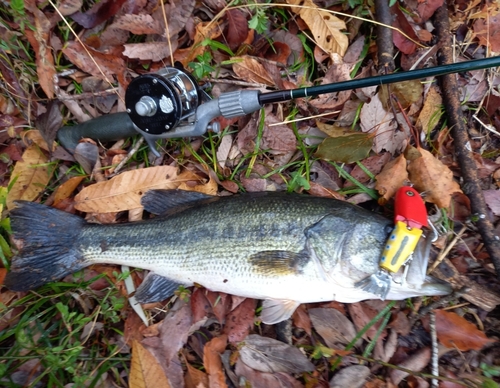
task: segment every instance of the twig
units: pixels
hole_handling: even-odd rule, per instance
[[[463,114],[460,104],[456,74],[441,76],[443,98],[453,141],[456,157],[460,167],[463,179],[462,190],[470,199],[472,213],[477,219],[476,224],[486,249],[493,263],[498,278],[500,279],[500,238],[495,235],[493,223],[487,216],[487,208],[478,177],[476,164],[472,152]],[[453,62],[453,51],[447,5],[445,2],[436,12],[434,17],[435,25],[437,31],[439,48],[438,57],[439,64],[449,64]]]
[[[390,12],[389,6],[389,2],[385,0],[375,0],[375,10],[376,20],[382,24],[377,24],[377,33],[378,63],[379,74],[388,74],[393,72],[395,68],[393,57],[393,30],[385,26],[392,26],[393,17]]]
[[[141,136],[138,140],[136,144],[134,146],[128,153],[126,157],[119,163],[110,176],[115,176],[133,156],[139,149],[144,141],[144,137]]]
[[[438,256],[437,258],[432,265],[428,269],[427,274],[429,274],[440,264],[450,251],[456,244],[458,240],[459,240],[466,230],[466,226],[463,226],[459,233],[455,235],[454,239],[447,246]]]
[[[439,376],[439,362],[438,345],[436,327],[436,320],[435,313],[431,311],[430,316],[430,325],[432,345],[432,374],[435,376]],[[431,383],[432,388],[438,388],[438,378],[432,378]]]

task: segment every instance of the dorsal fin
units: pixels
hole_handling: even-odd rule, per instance
[[[177,190],[165,190],[162,189],[158,190],[153,190],[147,191],[141,199],[141,203],[145,210],[153,214],[162,216],[178,210],[187,208],[198,204],[216,200],[220,197],[207,195],[205,194],[193,191]]]

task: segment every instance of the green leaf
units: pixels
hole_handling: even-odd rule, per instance
[[[321,159],[329,160],[347,164],[362,160],[367,157],[373,145],[373,134],[365,133],[353,133],[345,136],[330,138],[326,138],[319,146],[315,156]]]

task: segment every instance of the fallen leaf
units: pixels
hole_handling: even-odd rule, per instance
[[[492,211],[494,215],[499,216],[500,216],[500,190],[484,190],[483,193],[487,205]]]
[[[328,347],[334,349],[339,348],[340,345],[346,345],[354,339],[356,335],[356,330],[353,323],[344,315],[336,309],[330,308],[316,308],[308,310],[312,325],[316,331],[323,339]]]
[[[84,48],[78,41],[71,41],[66,44],[62,51],[68,60],[83,71],[99,78],[107,77],[108,79],[116,75],[122,85],[126,85],[125,77],[126,69],[125,63],[123,59],[115,55],[102,53],[89,47]],[[89,55],[86,50],[89,52],[92,58]]]
[[[75,159],[82,167],[86,174],[90,175],[93,171],[99,157],[99,150],[96,144],[92,142],[79,142],[76,147],[73,155]]]
[[[318,97],[308,102],[309,105],[320,113],[325,112],[331,112],[342,107],[349,99],[352,93],[352,90],[346,90],[335,93],[328,93],[322,94]],[[350,64],[343,63],[341,64],[332,64],[321,81],[321,85],[324,85],[332,83],[351,80],[350,74],[351,68]]]
[[[382,87],[380,91],[381,95],[380,97],[382,101],[389,101],[389,98],[392,97],[396,98],[401,105],[403,109],[410,107],[410,105],[420,100],[423,92],[423,86],[420,80],[411,80],[407,81],[398,82],[386,87]],[[387,96],[387,91],[390,90],[391,96]]]
[[[154,62],[160,61],[170,56],[170,48],[167,42],[154,42],[150,43],[137,43],[123,44],[124,48],[123,55],[130,58],[135,58],[143,60],[150,60]],[[177,48],[177,41],[171,42],[172,49],[174,52]]]
[[[365,302],[359,302],[357,303],[352,303],[347,305],[350,315],[352,319],[357,330],[361,330],[363,328],[380,312],[370,306]],[[371,339],[375,338],[377,331],[381,324],[381,320],[370,327],[362,337],[366,339]],[[385,338],[386,334],[386,330],[384,329],[378,340],[380,341],[381,338]]]
[[[55,95],[56,69],[49,39],[49,35],[51,24],[45,14],[36,7],[29,7],[34,16],[35,21],[34,30],[29,29],[25,29],[25,33],[28,40],[35,51],[36,59],[36,67],[39,83],[44,92],[49,99],[53,99]]]
[[[421,22],[425,22],[429,19],[430,19],[436,10],[444,4],[444,0],[424,0],[422,1],[418,1],[417,11],[421,18]]]
[[[222,362],[220,356],[224,351],[227,345],[227,336],[223,333],[220,337],[215,337],[204,346],[203,363],[208,375],[209,383],[210,388],[223,388],[227,387],[225,380],[225,375],[222,366]]]
[[[373,149],[377,154],[382,152],[384,149],[392,154],[396,153],[404,148],[405,142],[408,137],[405,131],[397,131],[397,123],[392,112],[386,111],[378,94],[376,94],[369,103],[363,105],[360,115],[360,125],[363,132],[376,133]],[[404,122],[404,119],[399,122]]]
[[[133,33],[134,34],[162,34],[164,31],[164,27],[156,20],[150,15],[146,14],[135,15],[131,14],[126,14],[119,17],[109,28],[117,28],[125,30]]]
[[[427,366],[430,360],[431,354],[430,348],[426,347],[419,350],[406,359],[406,360],[398,365],[399,367],[411,370],[416,372],[420,371]],[[395,386],[399,386],[400,382],[410,374],[404,371],[395,369],[391,369],[389,373],[392,382]]]
[[[402,154],[395,159],[387,163],[376,177],[375,189],[376,189],[385,201],[387,201],[395,195],[398,189],[408,181],[407,162],[403,154]]]
[[[311,335],[312,331],[311,320],[309,315],[305,309],[304,304],[301,304],[295,311],[292,316],[293,321],[293,325],[299,328],[304,330],[308,335]]]
[[[276,116],[272,114],[266,114],[265,121],[260,148],[263,150],[269,150],[284,152],[295,151],[297,148],[297,139],[292,129],[288,125],[284,124],[269,126],[272,124],[276,124],[280,122]]]
[[[196,30],[194,40],[191,48],[187,49],[188,53],[181,61],[184,67],[187,67],[189,63],[195,61],[198,55],[202,55],[206,49],[201,43],[206,39],[215,39],[221,35],[222,28],[219,23],[205,22],[201,22],[196,25]]]
[[[70,196],[78,186],[87,176],[82,175],[80,176],[76,176],[72,177],[58,187],[55,193],[54,198],[54,206],[57,206],[58,203],[65,199],[69,198]]]
[[[239,359],[236,364],[235,371],[236,375],[243,377],[250,383],[252,387],[293,388],[305,388],[302,384],[291,376],[287,374],[279,372],[280,373],[269,373],[257,371],[248,366]]]
[[[355,388],[359,388],[363,387],[366,381],[371,373],[370,369],[366,366],[362,365],[353,365],[345,368],[336,373],[330,381],[329,386],[331,388],[342,388],[346,387]]]
[[[152,388],[159,387],[170,388],[171,386],[161,367],[155,357],[143,346],[137,341],[133,339],[131,366],[130,365],[129,386],[132,388]]]
[[[393,27],[401,30],[408,36],[414,40],[418,42],[418,37],[412,27],[399,7],[397,3],[391,7],[391,13],[394,14],[393,23],[392,22]],[[407,55],[411,54],[415,51],[417,47],[416,43],[413,42],[396,30],[393,30],[393,42],[396,47],[402,52]]]
[[[326,160],[334,161],[347,164],[362,160],[368,156],[373,144],[373,134],[367,133],[361,133],[351,133],[344,136],[333,138],[325,138],[318,148],[314,155],[315,157]]]
[[[209,380],[207,374],[200,370],[195,368],[191,365],[185,360],[185,363],[187,371],[185,379],[186,384],[186,388],[209,388]]]
[[[345,22],[334,15],[318,8],[312,0],[306,0],[303,4],[304,8],[300,8],[299,14],[311,31],[313,38],[318,46],[329,54],[337,54],[343,57],[348,47],[349,42],[347,36],[340,31],[346,29]],[[293,7],[292,10],[296,12]]]
[[[453,312],[449,312],[444,310],[436,310],[436,330],[439,342],[448,348],[457,348],[462,351],[475,350],[479,350],[486,345],[496,341],[487,337],[484,332],[477,329],[476,325],[468,321],[464,318]]]
[[[114,177],[108,181],[101,182],[85,187],[75,198],[75,209],[85,212],[92,212],[103,213],[123,211],[141,207],[140,198],[146,191],[156,189],[176,189],[181,183],[177,175],[177,167],[167,166],[159,166],[147,168],[127,171]]]
[[[13,209],[15,200],[22,200],[33,201],[44,191],[51,178],[53,172],[53,168],[49,168],[48,164],[49,160],[45,154],[35,144],[28,147],[24,152],[22,156],[22,161],[18,161],[15,165],[10,177],[9,186],[12,185],[6,199],[6,205],[8,209]]]
[[[452,194],[456,192],[461,192],[459,185],[453,178],[453,174],[450,169],[428,151],[419,147],[418,150],[423,156],[410,162],[408,166],[409,177],[414,186],[417,191],[426,193],[425,200],[429,202],[434,203],[441,208],[448,208],[450,204]]]
[[[46,142],[47,143],[49,152],[52,152],[54,142],[58,129],[62,126],[63,118],[60,111],[60,102],[55,100],[50,100],[46,107],[47,111],[36,118],[36,126],[39,131]]]
[[[216,153],[217,161],[219,165],[223,170],[224,168],[232,146],[233,140],[233,138],[231,134],[225,134],[227,135],[223,136],[220,143]]]
[[[274,86],[274,82],[271,77],[260,63],[255,58],[248,56],[244,56],[240,57],[233,57],[232,60],[237,61],[232,66],[233,70],[238,77],[244,81],[268,85],[269,86]]]
[[[271,338],[261,336],[256,334],[252,334],[247,337],[240,348],[240,358],[249,367],[262,372],[275,373],[279,372],[294,373],[310,372],[314,370],[314,366],[298,348],[292,346]]]
[[[430,133],[438,123],[443,113],[442,98],[436,86],[431,86],[425,98],[423,107],[418,117],[416,124],[416,128],[426,133]]]
[[[52,145],[52,147],[49,147],[49,146],[39,130],[26,130],[28,131],[23,131],[20,135],[23,141],[26,145],[30,145],[33,143],[39,147],[40,148],[46,151],[50,151],[50,148],[54,149],[57,145],[53,140]]]
[[[235,9],[230,9],[226,12],[228,23],[228,30],[226,39],[230,49],[235,50],[244,42],[248,35],[249,30],[247,21],[246,16],[241,10]]]
[[[67,16],[73,14],[78,11],[79,11],[83,3],[83,0],[60,0],[57,5],[57,9],[60,11],[63,16]]]
[[[371,156],[367,158],[362,160],[361,163],[364,167],[374,175],[379,174],[384,166],[390,161],[391,157],[390,153],[386,152],[380,154]],[[357,180],[362,183],[369,182],[370,178],[360,166],[356,165],[351,172],[350,175]]]
[[[81,12],[77,12],[71,15],[70,17],[79,24],[83,27],[89,29],[94,27],[102,23],[110,18],[116,14],[122,7],[126,0],[105,0],[94,4],[91,9],[83,13]]]
[[[224,332],[227,336],[229,342],[234,344],[235,343],[243,341],[248,335],[254,324],[256,301],[256,299],[246,298],[235,308],[227,315],[224,330]]]
[[[484,45],[488,47],[495,52],[500,52],[500,13],[495,15],[490,15],[483,19],[478,19],[474,22],[473,27],[474,32],[475,36],[479,39],[480,44]]]

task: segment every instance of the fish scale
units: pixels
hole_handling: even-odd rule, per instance
[[[29,290],[95,263],[122,264],[152,271],[137,290],[136,297],[141,301],[166,299],[177,286],[199,284],[209,289],[245,297],[264,299],[261,319],[266,323],[276,323],[290,316],[299,303],[335,300],[349,302],[377,297],[357,288],[354,283],[378,271],[378,261],[387,237],[387,228],[393,222],[374,213],[339,200],[281,193],[253,193],[217,198],[181,191],[150,191],[144,196],[143,201],[146,210],[165,211],[162,216],[142,222],[106,225],[90,224],[78,217],[42,205],[24,202],[11,212],[13,236],[21,250],[14,259],[5,283],[12,290]],[[393,285],[390,297],[398,299],[419,295],[439,295],[449,292],[449,288],[433,282],[412,285]],[[418,263],[427,266],[427,256]]]

